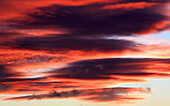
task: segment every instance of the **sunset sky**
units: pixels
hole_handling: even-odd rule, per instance
[[[169,106],[170,102],[168,98],[170,98],[170,25],[170,0],[0,0],[0,87],[0,106],[74,106]]]

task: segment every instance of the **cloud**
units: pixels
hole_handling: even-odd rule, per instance
[[[38,78],[8,78],[1,81],[2,82],[11,82],[24,81],[34,81],[44,79],[47,77],[40,77]]]
[[[13,20],[16,21],[16,26],[15,24],[11,25],[13,27],[29,29],[53,29],[62,30],[68,32],[73,36],[80,37],[80,36],[87,37],[95,37],[116,36],[132,36],[138,34],[143,34],[156,32],[162,29],[168,25],[169,23],[168,16],[163,12],[167,11],[163,8],[166,6],[161,3],[156,5],[151,6],[152,3],[148,2],[144,2],[144,7],[143,8],[131,9],[131,7],[126,7],[130,9],[129,11],[124,11],[124,5],[122,8],[121,6],[126,4],[113,4],[114,5],[119,5],[117,6],[121,8],[111,9],[100,9],[110,5],[112,4],[94,4],[79,6],[73,6],[53,5],[45,7],[37,7],[38,11],[30,13],[27,14],[28,18],[23,20],[21,19],[17,20]],[[127,5],[130,5],[130,3],[135,3],[139,4],[142,2],[137,2],[127,1]],[[151,5],[149,8],[147,5]]]
[[[21,100],[41,98],[44,99],[52,99],[69,98],[67,97],[73,98],[75,97],[79,99],[84,100],[96,102],[103,102],[116,101],[120,99],[127,100],[134,98],[134,102],[140,98],[134,97],[127,97],[127,95],[119,96],[120,93],[113,95],[109,96],[110,92],[107,95],[103,94],[99,95],[105,91],[102,91],[98,94],[99,88],[104,87],[112,86],[114,85],[118,85],[122,83],[138,83],[145,82],[149,79],[169,78],[169,64],[170,60],[168,59],[141,58],[111,58],[109,59],[103,59],[85,60],[69,63],[61,67],[54,67],[46,71],[37,72],[39,76],[33,78],[33,74],[29,76],[20,76],[20,78],[15,77],[15,78],[3,78],[0,83],[9,83],[13,86],[12,89],[8,89],[7,91],[1,92],[1,94],[16,94],[20,95],[24,93],[28,94],[37,93],[45,93],[51,90],[56,90],[56,95],[51,94],[45,94],[26,96],[22,96],[14,98],[10,98],[9,100]],[[72,90],[74,89],[79,90],[81,95],[72,95]],[[30,71],[23,71],[23,73],[27,75]],[[137,90],[135,88],[131,88],[132,92]],[[97,88],[98,90],[92,90]],[[81,94],[83,91],[85,94]],[[115,95],[117,99],[115,99]],[[120,102],[124,102],[120,100]]]
[[[144,79],[148,77],[157,77],[155,78],[164,77],[168,77],[170,76],[168,73],[169,67],[168,69],[169,64],[165,63],[170,61],[169,59],[148,59],[146,58],[142,59],[133,58],[135,59],[125,58],[115,58],[111,59],[104,59],[90,60],[86,60],[68,64],[66,67],[63,67],[52,71],[46,72],[49,73],[50,77],[72,79],[94,80],[103,79],[111,79],[115,81],[123,80],[123,78],[129,78],[129,80],[130,82],[130,79]],[[159,70],[164,70],[164,72],[163,72]],[[157,68],[157,71],[154,70]],[[128,81],[127,79],[124,80],[126,80]]]
[[[21,73],[14,73],[16,72],[11,70],[7,68],[6,69],[6,65],[0,65],[0,71],[1,69],[0,74],[0,81],[4,80],[6,78],[13,77],[17,77],[21,76]]]
[[[3,84],[0,84],[0,91],[7,91],[7,90],[12,88],[12,85],[10,84],[5,84],[7,85]]]
[[[51,99],[55,98],[56,99],[73,98],[79,98],[81,100],[91,101],[98,102],[106,102],[110,101],[114,103],[115,102],[121,102],[125,100],[129,101],[140,100],[145,99],[143,98],[133,96],[131,97],[127,94],[133,93],[131,92],[136,92],[141,93],[141,92],[145,93],[149,93],[151,92],[150,88],[126,88],[116,87],[114,88],[106,88],[94,89],[76,90],[66,91],[60,92],[52,91],[47,94],[41,94],[37,95],[25,96],[9,98],[5,99],[6,100],[20,100],[31,99],[29,100],[36,99]]]
[[[0,37],[7,37],[18,36],[22,34],[15,32],[7,32],[3,31],[5,32],[0,32]]]
[[[73,6],[79,6],[92,4],[97,3],[114,3],[122,1],[123,0],[76,0],[76,3],[75,0],[49,0],[51,1],[47,0],[28,0],[30,1],[26,0],[1,0],[0,3],[0,13],[4,14],[0,16],[0,20],[12,19],[13,18],[20,17],[24,17],[25,15],[23,13],[31,12],[36,10],[35,8],[44,6],[48,6],[54,4],[60,5]]]
[[[123,4],[113,5],[107,5],[102,8],[103,9],[120,9],[128,11],[131,10],[136,9],[140,9],[147,8],[152,6],[157,5],[157,3],[153,3],[143,2],[133,2],[135,3],[131,2],[133,3],[123,3],[125,4],[121,3]],[[137,5],[139,6],[136,6]]]
[[[137,44],[134,43],[134,42],[126,40],[107,39],[92,39],[74,38],[70,38],[69,35],[65,37],[63,36],[65,35],[55,35],[55,36],[37,37],[23,37],[15,40],[13,44],[13,42],[6,42],[5,41],[4,46],[8,46],[15,49],[19,49],[23,50],[23,49],[27,50],[40,51],[45,51],[53,53],[66,53],[72,51],[91,52],[91,51],[107,53],[108,52],[122,52],[126,50],[133,51],[138,51],[137,48]]]
[[[137,34],[143,34],[150,33],[158,31],[166,30],[166,28],[169,24],[169,18],[166,13],[167,10],[165,9],[168,4],[169,0],[162,1],[160,0],[156,0],[152,1],[148,0],[134,0],[136,1],[128,0],[119,1],[115,0],[107,1],[100,0],[102,1],[81,1],[77,0],[78,4],[76,5],[72,0],[64,1],[54,1],[50,2],[43,0],[41,5],[37,5],[31,6],[32,10],[26,12],[22,12],[24,16],[21,16],[17,18],[11,18],[9,21],[8,19],[4,21],[5,25],[11,30],[17,30],[20,35],[15,38],[16,34],[12,32],[2,32],[3,36],[8,35],[8,39],[12,37],[12,42],[5,39],[1,40],[2,44],[1,47],[6,49],[0,50],[3,51],[7,49],[17,50],[21,52],[28,52],[39,51],[36,53],[51,53],[55,54],[68,56],[73,55],[78,57],[81,56],[81,57],[98,55],[103,56],[110,55],[112,56],[126,54],[127,52],[134,53],[143,49],[138,46],[141,44],[136,44],[132,41],[125,40],[109,39],[104,39],[102,38],[113,36],[119,37],[122,36],[133,36]],[[10,0],[9,4],[13,2],[24,4],[22,8],[26,7],[30,2],[24,0],[20,1],[20,3],[14,0]],[[113,7],[113,6],[118,8],[102,9],[110,6]],[[55,35],[55,31],[57,32],[61,32],[62,34]],[[11,8],[18,7],[16,6],[12,7],[14,5],[11,5]],[[6,1],[2,0],[7,6]],[[131,4],[139,5],[134,7],[135,6]],[[48,30],[54,30],[51,32]],[[40,2],[36,0],[35,2]],[[30,37],[25,37],[28,35]]]
[[[66,57],[58,56],[54,56],[41,54],[29,53],[21,53],[23,52],[17,53],[17,52],[15,53],[4,53],[0,54],[0,59],[3,61],[0,61],[0,64],[8,64],[13,65],[11,64],[15,65],[14,64],[16,65],[14,67],[18,65],[20,65],[20,69],[22,67],[21,65],[27,64],[27,66],[30,62],[30,64],[33,63],[35,64],[36,62],[37,64],[40,63],[53,62],[51,61],[56,62],[63,61],[67,58]]]

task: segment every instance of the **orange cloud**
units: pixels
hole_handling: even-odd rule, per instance
[[[30,1],[26,0],[11,0],[5,1],[7,0],[1,0],[0,3],[0,10],[1,14],[4,14],[0,16],[0,19],[8,19],[20,16],[25,16],[22,14],[26,12],[30,11],[28,12],[35,10],[33,9],[38,7],[52,5],[54,4],[63,5],[77,6],[90,4],[95,3],[111,3],[116,2],[121,0],[75,0],[77,1],[73,0],[49,0],[51,1],[47,0],[28,0]]]
[[[157,5],[159,3],[155,3],[143,2],[136,2],[132,3],[125,3],[121,4],[107,5],[101,8],[104,9],[119,9],[129,11],[130,10],[137,9],[141,9],[146,8]]]

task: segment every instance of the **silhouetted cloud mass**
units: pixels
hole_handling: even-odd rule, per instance
[[[4,43],[5,46],[9,46],[16,49],[20,49],[31,50],[39,51],[56,52],[62,52],[77,51],[81,51],[86,52],[90,51],[103,52],[114,52],[118,51],[121,52],[126,50],[137,51],[138,51],[138,47],[137,49],[138,44],[135,44],[134,42],[126,40],[107,39],[90,39],[74,38],[70,38],[68,34],[68,38],[63,35],[54,35],[50,37],[25,37],[18,39],[14,42],[8,42]]]
[[[161,68],[168,72],[169,68],[168,69],[169,64],[165,64],[161,67],[157,66],[157,64],[169,62],[170,60],[168,59],[153,59],[145,58],[137,59],[123,58],[115,58],[111,59],[104,59],[90,60],[86,60],[73,63],[72,63],[65,67],[51,71],[50,71],[46,73],[51,73],[51,76],[54,77],[68,78],[79,79],[87,79],[85,80],[92,79],[115,79],[119,77],[117,76],[129,76],[130,78],[134,76],[141,76],[145,77],[150,76],[163,76],[168,77],[169,75],[168,73],[158,72],[153,72],[149,70],[153,69],[149,67],[150,65],[154,67],[153,70],[157,67],[158,67],[159,71]]]
[[[36,12],[28,13],[28,20],[19,20],[15,22],[20,23],[12,26],[14,26],[27,29],[44,28],[60,29],[61,30],[66,31],[72,34],[71,36],[75,36],[78,37],[82,36],[87,37],[92,37],[113,36],[123,36],[121,35],[128,36],[126,35],[131,36],[137,34],[144,33],[148,33],[157,31],[163,28],[168,24],[168,20],[169,18],[164,13],[163,15],[164,10],[163,8],[164,6],[162,1],[146,1],[140,0],[142,1],[126,1],[118,3],[108,4],[107,3],[101,4],[95,4],[79,6],[71,6],[57,5],[53,5],[45,7],[38,7],[38,12]],[[137,3],[140,5],[142,5],[141,8],[133,9],[133,7],[129,6],[130,10],[126,11],[121,5],[133,5],[133,3]],[[120,7],[121,8],[101,9],[106,6],[110,6],[111,5],[116,7]],[[146,4],[151,4],[151,5],[145,8]],[[156,4],[152,6],[153,3],[158,3]],[[164,1],[165,3],[169,1]]]

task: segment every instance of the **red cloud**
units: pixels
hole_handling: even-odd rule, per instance
[[[141,9],[146,8],[157,5],[159,3],[154,3],[150,2],[152,3],[146,2],[135,2],[133,3],[125,3],[121,4],[107,5],[102,8],[103,9],[119,9],[127,11],[135,9]]]

